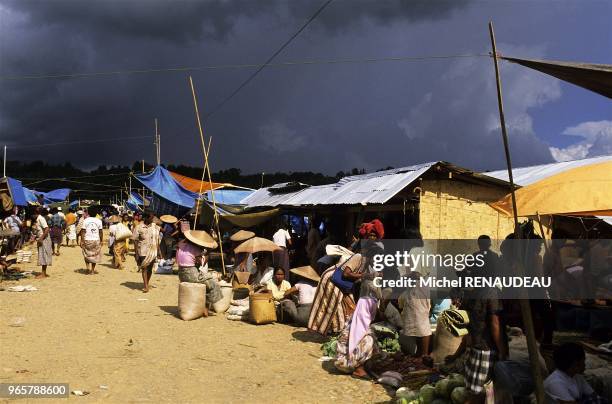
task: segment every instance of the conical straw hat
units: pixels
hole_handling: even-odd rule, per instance
[[[206,248],[215,249],[218,245],[216,241],[205,231],[201,230],[188,230],[184,232],[185,237],[190,241],[195,244]]]
[[[249,239],[255,236],[255,233],[251,232],[252,231],[239,230],[239,231],[233,234],[230,238],[231,241],[244,241]]]
[[[237,247],[235,248],[234,253],[254,253],[264,251],[272,252],[281,248],[272,241],[264,238],[258,237],[254,237],[245,241]]]
[[[305,266],[301,267],[290,269],[290,273],[291,272],[297,275],[313,281],[318,282],[320,281],[320,277],[314,269],[310,266]]]

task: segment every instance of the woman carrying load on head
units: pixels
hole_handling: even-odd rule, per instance
[[[185,238],[178,243],[176,257],[179,268],[178,274],[180,282],[200,283],[206,285],[206,300],[207,304],[214,304],[223,298],[221,289],[211,273],[208,272],[207,248],[216,248],[217,244],[205,231],[188,230],[183,233]],[[208,317],[208,312],[205,307],[204,315]]]
[[[363,255],[358,253],[351,256],[340,264],[329,268],[323,273],[316,291],[308,323],[308,329],[324,335],[331,331],[335,333],[343,330],[347,320],[352,314],[355,309],[355,301],[351,289],[344,289],[336,284],[332,279],[337,268],[341,268],[342,274],[342,279],[352,282],[359,281],[365,274],[372,256],[382,251],[378,241],[383,237],[384,231],[379,221],[380,225],[368,227],[368,231],[365,235],[367,239],[362,248]]]

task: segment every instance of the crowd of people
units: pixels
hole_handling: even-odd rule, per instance
[[[403,353],[420,359],[424,365],[432,366],[432,331],[441,312],[449,309],[464,310],[469,318],[466,335],[456,351],[445,358],[447,364],[462,363],[467,387],[472,394],[469,402],[483,402],[485,384],[493,379],[497,390],[515,400],[525,399],[535,388],[527,361],[514,360],[510,351],[506,331],[512,317],[512,305],[506,305],[495,288],[450,291],[447,296],[431,298],[428,289],[410,287],[395,297],[391,290],[375,287],[374,277],[390,276],[374,269],[373,258],[384,252],[384,225],[379,219],[360,225],[349,246],[330,245],[319,233],[318,224],[312,221],[307,234],[306,255],[309,265],[292,268],[289,250],[292,244],[290,228],[280,225],[271,238],[277,249],[251,253],[234,253],[234,249],[256,235],[252,232],[240,229],[229,237],[231,245],[228,263],[234,284],[244,286],[254,293],[270,293],[274,300],[278,321],[304,327],[323,336],[338,335],[334,364],[337,369],[358,378],[368,378],[368,364],[381,353],[371,325],[378,321],[387,320],[399,329],[399,342]],[[25,220],[15,212],[4,219],[5,226],[20,233],[9,242],[9,249],[16,250],[26,241],[25,234],[36,242],[41,278],[49,276],[48,269],[64,244],[81,246],[87,274],[97,274],[96,265],[102,260],[103,230],[108,225],[108,246],[114,267],[122,271],[132,242],[137,266],[143,280],[142,292],[150,292],[150,280],[155,267],[162,262],[176,263],[179,281],[206,284],[206,301],[211,305],[223,298],[217,278],[209,269],[210,252],[216,249],[219,241],[204,231],[191,230],[189,224],[170,215],[155,217],[153,213],[112,215],[90,215],[87,209],[63,213],[61,209],[35,208],[31,218],[31,226],[25,232]],[[555,367],[551,373],[544,367],[546,393],[552,402],[567,403],[603,402],[580,375],[584,370],[584,352],[578,344],[560,346],[555,353]],[[491,250],[491,238],[483,235],[478,240],[478,250],[487,257],[483,271],[497,274],[510,260],[503,244],[501,257]],[[539,341],[544,347],[552,343],[552,313],[545,310],[545,302],[536,308],[542,320],[537,329]],[[469,267],[458,276],[475,276]],[[424,275],[418,272],[410,272],[406,275],[417,279]],[[421,246],[418,233],[412,245]],[[540,255],[537,248],[532,251],[534,259]]]

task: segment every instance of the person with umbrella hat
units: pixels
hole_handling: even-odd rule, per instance
[[[249,231],[243,230],[239,230],[230,237],[230,241],[232,241],[234,253],[234,271],[243,271],[254,272],[253,257],[252,253],[248,252],[236,252],[235,249],[244,242],[255,237],[255,233]]]
[[[286,291],[284,295],[285,299],[281,301],[282,318],[290,320],[299,326],[305,327],[307,326],[316,290],[320,277],[314,269],[310,266],[303,266],[305,267],[294,268],[289,271],[300,278],[293,287]],[[291,298],[296,297],[297,303]]]
[[[221,288],[211,274],[208,272],[207,249],[213,249],[217,247],[217,243],[206,231],[188,230],[183,233],[186,238],[178,242],[176,258],[179,269],[178,273],[180,282],[200,283],[206,285],[206,303],[213,304],[222,299],[222,295]],[[208,316],[208,310],[205,308],[204,316]]]
[[[171,258],[175,247],[176,241],[174,236],[177,234],[177,226],[178,220],[175,216],[171,215],[162,215],[160,219],[162,223],[162,230],[161,252],[163,259],[167,260]]]

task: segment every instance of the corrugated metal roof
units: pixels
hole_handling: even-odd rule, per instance
[[[609,161],[612,161],[612,155],[579,160],[578,160],[526,167],[516,168],[513,169],[513,179],[516,185],[525,186],[570,169],[592,164]],[[499,171],[485,172],[481,173],[481,174],[505,181],[508,181],[508,174],[507,170],[497,170]]]
[[[383,204],[421,176],[438,162],[432,162],[424,164],[361,175],[346,177],[334,184],[309,187],[298,191],[283,194],[271,193],[265,188],[259,190],[241,201],[249,207],[273,207],[281,205],[288,206],[357,204]]]

